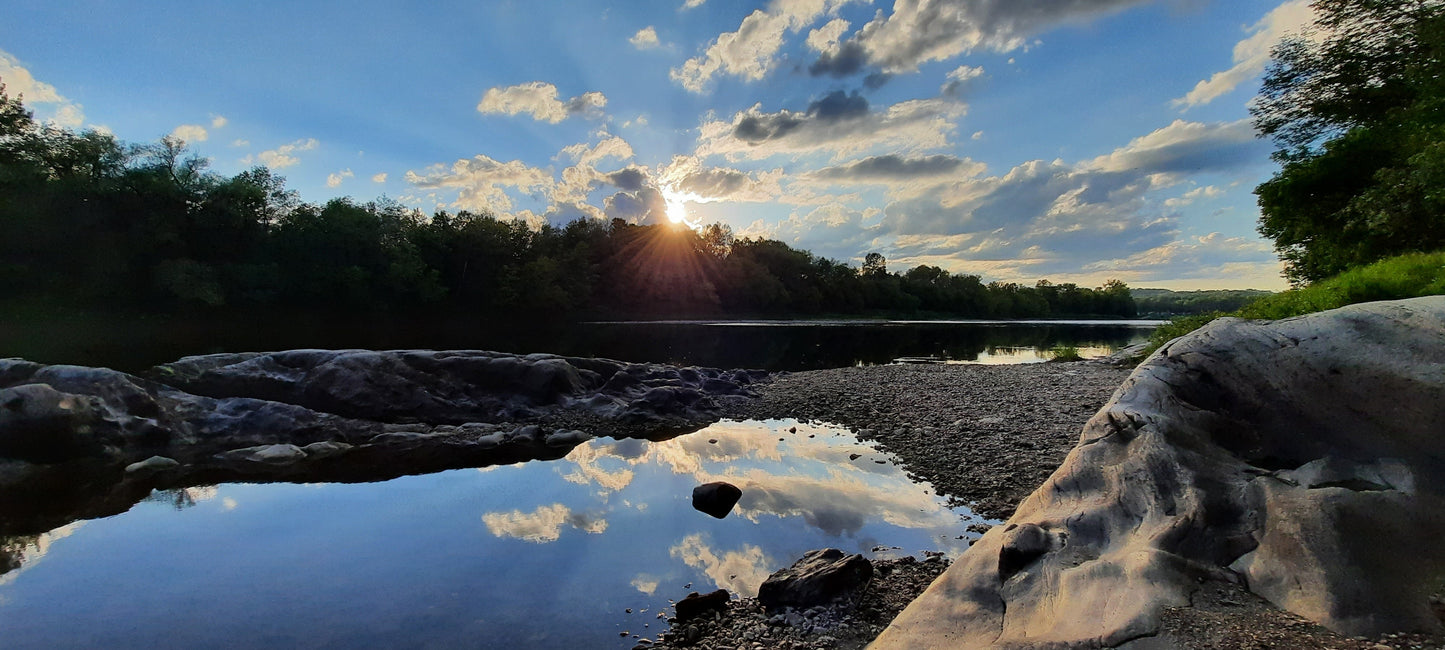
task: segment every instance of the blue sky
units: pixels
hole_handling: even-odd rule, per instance
[[[366,0],[345,3],[19,2],[0,7],[0,78],[43,119],[78,128],[100,128],[137,143],[175,134],[225,175],[267,164],[310,202],[343,195],[368,200],[384,195],[422,209],[482,210],[535,223],[618,217],[638,222],[728,223],[738,235],[765,236],[855,264],[869,251],[883,252],[893,270],[925,263],[994,280],[1094,284],[1117,277],[1138,288],[1283,288],[1273,250],[1253,231],[1258,212],[1251,189],[1273,172],[1269,142],[1255,138],[1246,112],[1273,43],[1311,18],[1305,0],[1228,2],[1221,0],[835,0],[432,3],[422,10]]]

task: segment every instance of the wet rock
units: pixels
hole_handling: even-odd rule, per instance
[[[846,555],[840,550],[832,548],[810,551],[790,567],[771,574],[762,584],[759,590],[758,601],[768,608],[793,607],[809,607],[825,604],[850,596],[860,587],[868,583],[873,574],[872,564],[860,555]]]
[[[1021,504],[1007,525],[990,530],[876,640],[877,649],[1029,645],[1109,647],[1158,634],[1167,607],[1188,607],[1202,583],[1242,581],[1254,595],[1343,635],[1374,637],[1397,629],[1440,633],[1442,625],[1428,600],[1445,578],[1445,461],[1445,330],[1445,297],[1370,303],[1274,322],[1222,319],[1165,346],[1138,367],[1105,407],[1085,425],[1077,445],[1049,479]]]
[[[307,454],[302,448],[289,444],[273,444],[233,450],[219,455],[221,459],[233,462],[259,463],[269,465],[288,465],[305,459]]]
[[[127,474],[142,474],[140,475],[152,474],[178,467],[180,463],[173,459],[161,456],[153,456],[143,461],[136,462],[126,466],[123,471]]]
[[[730,593],[723,588],[706,594],[701,594],[693,592],[675,604],[676,619],[680,622],[689,621],[701,615],[726,608],[730,599]]]
[[[726,482],[712,482],[695,487],[692,493],[692,505],[697,510],[719,519],[725,518],[742,496],[742,490],[736,486]]]

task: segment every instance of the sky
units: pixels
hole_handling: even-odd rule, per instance
[[[1259,213],[1252,190],[1275,171],[1269,140],[1257,138],[1247,112],[1274,43],[1311,20],[1306,0],[648,0],[427,3],[420,9],[375,1],[226,3],[15,0],[0,7],[0,80],[44,121],[78,129],[99,128],[131,143],[178,137],[222,175],[267,165],[311,203],[346,195],[365,202],[384,196],[425,211],[488,211],[500,217],[561,224],[583,217],[647,222],[726,223],[738,236],[766,236],[856,266],[869,251],[883,253],[891,271],[927,264],[998,281],[1099,284],[1116,277],[1134,287],[1283,289],[1279,261],[1255,229]]]

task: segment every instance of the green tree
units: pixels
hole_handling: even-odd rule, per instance
[[[1299,35],[1277,45],[1259,97],[1251,108],[1258,129],[1278,144],[1274,157],[1283,167],[1255,190],[1261,209],[1260,232],[1274,241],[1292,284],[1307,283],[1390,255],[1445,247],[1445,195],[1438,189],[1445,172],[1445,2],[1437,0],[1315,0],[1316,22]]]

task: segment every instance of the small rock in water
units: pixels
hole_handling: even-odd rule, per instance
[[[693,591],[684,599],[676,603],[675,608],[677,618],[680,622],[690,620],[704,614],[726,608],[730,599],[730,593],[724,589],[720,589],[705,595]]]
[[[797,428],[795,427],[790,427],[789,432],[792,433],[797,433]]]
[[[708,440],[709,445],[710,444],[717,444],[718,440],[714,438]]]
[[[124,472],[128,474],[151,473],[162,471],[179,466],[179,462],[173,459],[162,456],[152,456],[144,460],[125,466]]]
[[[698,486],[693,490],[692,499],[693,508],[719,519],[725,518],[740,499],[742,494],[741,489],[727,482],[713,482]]]
[[[855,460],[861,457],[861,454],[853,453],[852,452],[849,456],[849,461]]]

